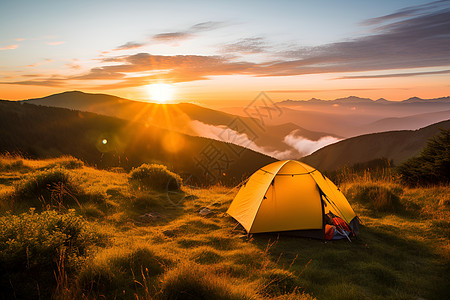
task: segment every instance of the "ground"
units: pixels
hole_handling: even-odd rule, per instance
[[[7,156],[0,158],[0,189],[2,228],[5,233],[10,225],[4,223],[14,216],[25,216],[31,220],[49,210],[79,221],[83,233],[72,238],[67,232],[64,237],[72,242],[63,244],[65,251],[46,248],[53,256],[44,256],[36,252],[40,260],[32,260],[30,241],[18,235],[14,237],[18,246],[11,251],[12,238],[0,240],[0,246],[6,254],[0,257],[5,264],[20,256],[21,249],[27,250],[22,268],[12,264],[0,278],[4,296],[38,298],[47,293],[55,298],[180,299],[262,299],[267,298],[292,299],[444,299],[450,292],[448,276],[450,269],[449,224],[450,186],[436,186],[413,188],[403,186],[391,175],[372,179],[369,173],[340,180],[340,187],[362,222],[359,236],[351,242],[344,240],[327,242],[311,239],[281,236],[275,234],[247,235],[241,225],[224,213],[239,189],[217,185],[207,188],[197,188],[185,184],[180,191],[173,191],[138,189],[129,183],[129,175],[120,169],[106,171],[88,167],[72,157],[36,161]],[[17,195],[27,195],[22,190],[25,182],[56,170],[68,175],[67,189],[53,190],[41,206]],[[43,257],[47,257],[49,267],[54,271],[40,274],[46,280],[25,276],[33,270],[30,261],[44,265]],[[32,283],[25,286],[15,280],[24,276]],[[378,204],[369,203],[367,196],[378,199]],[[84,246],[72,251],[77,241]],[[35,210],[30,214],[30,203],[34,204]]]

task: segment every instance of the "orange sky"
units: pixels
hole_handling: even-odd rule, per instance
[[[236,1],[231,1],[210,7],[198,2],[169,1],[164,3],[133,1],[126,5],[119,1],[97,2],[80,1],[76,3],[56,5],[50,0],[37,1],[31,1],[25,6],[12,1],[5,4],[0,13],[0,27],[9,29],[0,39],[0,99],[14,100],[36,98],[70,90],[110,94],[137,100],[152,100],[147,87],[155,83],[167,83],[174,87],[173,102],[192,102],[213,107],[245,105],[264,90],[274,101],[290,99],[303,100],[312,98],[331,99],[353,95],[375,99],[402,100],[415,96],[423,98],[436,98],[450,95],[450,1],[432,2],[420,0],[365,3],[354,1],[339,3],[325,0],[309,3],[282,1],[276,5],[272,2],[261,1],[258,7]]]

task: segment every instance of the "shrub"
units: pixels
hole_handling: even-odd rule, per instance
[[[396,187],[384,186],[379,184],[375,184],[354,184],[347,190],[346,195],[348,197],[352,200],[362,204],[367,207],[377,212],[397,212],[401,211],[402,207],[399,196],[403,191],[400,187]]]
[[[412,158],[408,160],[398,167],[398,171],[402,175],[402,179],[407,183],[411,185],[421,185],[445,183],[450,183],[450,129],[443,129],[439,134],[430,139],[425,147],[419,156]]]
[[[0,298],[20,298],[25,297],[30,298],[36,293],[45,298],[50,295],[56,283],[53,271],[57,266],[57,262],[64,262],[68,271],[73,270],[79,260],[86,255],[89,246],[102,240],[102,236],[94,233],[86,223],[71,210],[67,213],[61,214],[54,211],[46,211],[36,214],[32,208],[29,212],[18,215],[7,214],[0,218],[0,263],[2,271],[0,273]],[[36,283],[40,285],[36,291]]]
[[[72,253],[79,255],[84,255],[88,246],[94,241],[98,240],[99,236],[91,233],[83,219],[75,215],[74,209],[64,214],[60,214],[55,211],[45,211],[41,213],[35,213],[32,208],[29,212],[18,215],[7,214],[0,218],[0,261],[5,268],[10,269],[21,269],[46,266],[51,265],[54,261],[58,251],[61,247],[65,248],[67,254]]]
[[[77,202],[77,195],[81,194],[81,190],[70,178],[68,172],[61,170],[53,169],[39,172],[20,182],[15,186],[14,199],[29,203],[30,205],[38,207],[42,205],[45,205],[61,207],[67,202]]]
[[[58,159],[57,162],[51,164],[46,167],[48,168],[61,167],[67,169],[78,169],[83,167],[84,165],[84,163],[80,160],[76,158],[70,156],[66,156]]]
[[[6,160],[1,159],[0,162],[0,171],[7,171],[5,172],[12,171],[16,171],[21,169],[24,168],[23,161],[23,160],[8,161]]]
[[[168,170],[166,166],[162,165],[152,164],[142,164],[141,166],[132,170],[129,175],[129,180],[132,185],[137,188],[145,190],[152,189],[160,191],[177,191],[181,189],[182,180],[180,176]]]
[[[218,299],[250,299],[255,297],[246,290],[238,286],[232,285],[228,277],[224,276],[219,276],[213,273],[210,269],[191,263],[185,263],[165,273],[162,279],[159,295],[161,299]]]

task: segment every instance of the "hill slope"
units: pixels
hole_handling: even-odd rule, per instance
[[[206,176],[216,181],[238,181],[244,176],[275,159],[245,148],[223,142],[197,137],[190,136],[155,127],[105,116],[59,108],[46,107],[23,103],[4,101],[0,101],[0,152],[19,152],[29,156],[42,158],[59,156],[64,154],[77,157],[92,165],[103,167],[121,166],[127,169],[138,166],[145,162],[162,162],[177,172],[191,174],[203,181]]]
[[[259,119],[246,116],[238,116],[188,103],[170,104],[163,104],[135,101],[104,94],[90,94],[77,91],[70,91],[41,98],[24,100],[28,103],[46,106],[59,107],[91,112],[104,115],[116,117],[141,123],[145,125],[151,125],[191,135],[206,137],[248,147],[256,151],[280,158],[278,153],[285,153],[294,157],[298,155],[297,150],[284,142],[284,138],[292,133],[307,139],[315,141],[322,137],[332,135],[327,133],[305,130],[297,124],[292,123],[282,127],[275,127],[262,123]],[[241,138],[236,138],[237,134]]]
[[[302,161],[322,170],[332,171],[345,166],[349,166],[360,163],[383,157],[394,161],[395,164],[400,163],[410,157],[417,155],[425,145],[428,139],[439,132],[439,128],[450,128],[450,120],[446,120],[414,131],[409,130],[385,132],[372,134],[363,135],[347,139],[325,147],[303,158]]]

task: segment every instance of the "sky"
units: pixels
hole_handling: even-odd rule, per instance
[[[164,83],[171,86],[174,93],[172,102],[190,102],[212,106],[227,106],[247,103],[263,91],[276,102],[287,99],[304,100],[312,98],[331,99],[353,95],[375,99],[403,100],[415,96],[423,98],[450,96],[450,1],[390,0],[368,1],[355,0],[283,1],[150,1],[139,0],[115,1],[15,0],[0,2],[0,98],[13,100],[35,98],[70,90],[79,90],[91,93],[105,93],[136,100],[151,100],[148,86]]]

